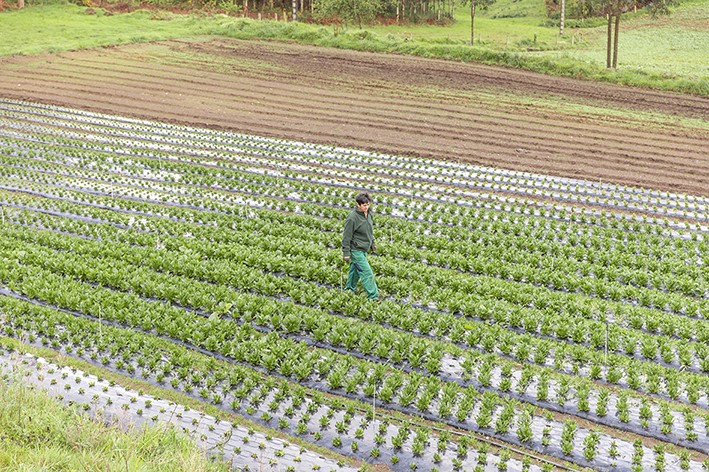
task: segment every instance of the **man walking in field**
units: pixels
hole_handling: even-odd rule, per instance
[[[342,246],[344,260],[350,264],[347,282],[345,289],[354,292],[360,279],[369,299],[378,301],[379,294],[372,269],[368,262],[366,252],[375,250],[372,215],[369,209],[371,203],[371,199],[368,193],[361,193],[355,197],[356,204],[355,209],[347,216],[343,233]]]

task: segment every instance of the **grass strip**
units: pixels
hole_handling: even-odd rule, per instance
[[[124,431],[114,426],[108,426],[60,403],[41,390],[28,386],[21,382],[0,382],[0,470],[50,470],[99,470],[131,470],[172,472],[178,470],[188,470],[198,472],[229,471],[228,465],[210,461],[191,440],[174,428],[149,427]],[[14,344],[19,348],[21,343],[1,337],[3,344]],[[43,350],[44,357],[49,357],[49,351]]]
[[[281,439],[312,451],[323,456],[339,460],[351,465],[358,465],[356,459],[336,454],[332,450],[251,421],[235,413],[230,413],[211,404],[198,401],[194,398],[170,389],[159,388],[148,382],[138,378],[128,377],[85,361],[58,352],[51,349],[32,346],[13,338],[0,336],[0,346],[22,353],[28,353],[58,365],[73,368],[120,385],[127,389],[170,401],[196,411],[200,411],[217,419],[258,431],[268,436]],[[65,431],[72,428],[65,426],[74,424],[73,420],[94,424],[96,428],[113,430],[116,435],[126,434],[114,428],[107,428],[89,418],[63,406],[43,392],[36,392],[26,386],[0,383],[0,447],[4,448],[7,438],[3,439],[3,435],[8,436],[4,429],[5,422],[13,425],[13,417],[5,414],[5,394],[2,389],[19,388],[27,395],[35,395],[43,401],[39,404],[49,404],[48,414],[56,410],[66,410],[65,417],[69,419],[50,429],[44,428],[51,440],[57,435],[57,441],[61,441]],[[144,470],[149,471],[157,470],[171,472],[178,470],[186,470],[197,472],[229,470],[229,468],[208,461],[198,447],[179,434],[175,440],[175,446],[179,446],[178,439],[185,443],[182,449],[176,448],[175,453],[194,445],[193,452],[202,458],[206,468],[200,468],[198,461],[193,468],[187,461],[185,467],[169,463],[167,468],[154,469],[150,468]],[[119,463],[120,467],[92,467],[86,470],[125,470],[125,463]],[[0,471],[6,465],[3,461],[4,449],[0,451]],[[82,466],[65,468],[65,470],[85,470]],[[171,446],[168,442],[163,448],[170,454]],[[42,416],[34,415],[26,408],[35,421]],[[151,428],[158,432],[165,431],[164,427]],[[36,440],[37,444],[51,444],[51,442]],[[144,434],[141,430],[131,432],[135,435]],[[136,448],[131,446],[130,451],[134,452]],[[94,435],[87,434],[89,439]],[[155,441],[156,445],[163,444]]]

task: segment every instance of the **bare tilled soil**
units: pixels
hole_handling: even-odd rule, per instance
[[[408,57],[335,50],[280,43],[248,42],[212,38],[195,41],[169,41],[35,57],[7,57],[0,59],[0,97],[23,99],[110,113],[263,135],[396,153],[471,162],[505,168],[634,185],[709,196],[709,98],[621,87],[501,68]]]

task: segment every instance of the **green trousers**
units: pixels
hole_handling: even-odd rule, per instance
[[[360,279],[369,299],[378,300],[379,294],[372,269],[368,262],[366,252],[352,249],[348,277],[345,289],[354,292]]]

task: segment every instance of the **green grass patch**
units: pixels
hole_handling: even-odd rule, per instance
[[[93,48],[103,46],[137,43],[196,35],[212,22],[213,18],[201,15],[177,15],[166,13],[156,13],[143,10],[117,15],[107,15],[102,9],[89,9],[69,3],[54,3],[29,7],[23,10],[10,10],[0,13],[3,33],[0,43],[0,55],[20,54],[29,55],[41,53]]]
[[[324,456],[340,460],[352,466],[360,466],[359,462],[349,457],[342,456],[322,446],[308,442],[296,436],[290,436],[279,430],[269,428],[249,420],[238,414],[225,411],[212,404],[202,402],[194,398],[170,389],[162,389],[138,378],[127,377],[88,362],[64,355],[50,349],[30,346],[12,338],[0,336],[0,347],[34,355],[60,366],[67,366],[115,383],[128,389],[170,401],[196,411],[201,411],[219,420],[231,422],[275,438],[279,438]],[[206,466],[215,468],[129,469],[130,470],[152,471],[156,470],[173,472],[179,470],[187,470],[191,472],[231,470],[223,467],[219,464],[205,461]],[[35,392],[41,397],[45,397],[48,403],[53,403],[53,407],[64,410],[73,418],[83,416],[82,420],[101,426],[87,417],[66,407],[42,392]],[[0,439],[3,435],[2,422],[2,405],[0,405]],[[88,469],[91,470],[125,470],[125,468],[105,468]],[[113,428],[106,428],[117,435],[127,434]],[[62,434],[62,429],[52,429],[48,434]],[[0,450],[0,471],[3,471],[2,452]],[[58,470],[85,470],[82,468],[66,468]],[[194,453],[203,456],[195,444]],[[206,366],[196,363],[201,368],[207,370]],[[0,378],[0,388],[4,385]],[[0,393],[0,403],[4,399]],[[0,448],[5,444],[0,440]],[[194,445],[187,440],[187,445]],[[24,390],[31,391],[26,386]],[[365,464],[363,470],[368,470]]]
[[[491,46],[497,49],[514,50],[521,50],[519,43],[535,42],[540,45],[545,44],[557,44],[557,30],[543,25],[545,18],[543,2],[532,0],[499,0],[486,11],[477,11],[475,22],[475,44],[482,46]],[[468,6],[458,6],[454,13],[454,22],[447,26],[425,25],[411,25],[371,26],[367,29],[381,35],[390,34],[408,40],[424,41],[455,44],[470,44],[470,11]]]
[[[36,389],[19,382],[7,383],[0,380],[0,470],[24,471],[43,470],[65,470],[69,471],[90,470],[130,470],[171,472],[185,470],[197,472],[228,471],[229,467],[225,464],[212,462],[206,458],[203,452],[181,432],[169,428],[153,426],[125,431],[105,425],[60,403],[41,390]]]
[[[521,68],[544,73],[709,96],[709,67],[706,62],[706,52],[709,48],[709,2],[693,0],[684,4],[670,17],[653,18],[641,12],[625,15],[620,36],[619,71],[605,69],[605,26],[573,29],[568,28],[564,37],[545,17],[542,5],[532,0],[500,0],[486,12],[479,12],[475,21],[476,31],[474,44],[470,46],[470,21],[468,7],[462,6],[455,11],[455,22],[449,26],[415,25],[334,28],[307,24],[249,20],[225,15],[155,13],[141,10],[125,14],[109,15],[99,9],[87,9],[73,4],[61,3],[33,6],[21,11],[10,10],[0,13],[5,38],[0,44],[0,55],[41,53],[178,38],[192,38],[203,35],[215,35],[243,39],[268,39],[355,50],[403,54]]]
[[[684,4],[668,17],[653,17],[643,14],[628,14],[622,18],[619,40],[619,70],[623,73],[631,72],[641,83],[658,77],[660,81],[678,82],[689,81],[706,84],[709,79],[709,63],[706,58],[709,47],[709,1],[691,1]],[[533,54],[557,60],[562,57],[602,67],[605,63],[605,55],[606,35],[605,26],[576,32],[581,39],[577,48],[569,48],[562,51],[545,51]]]

